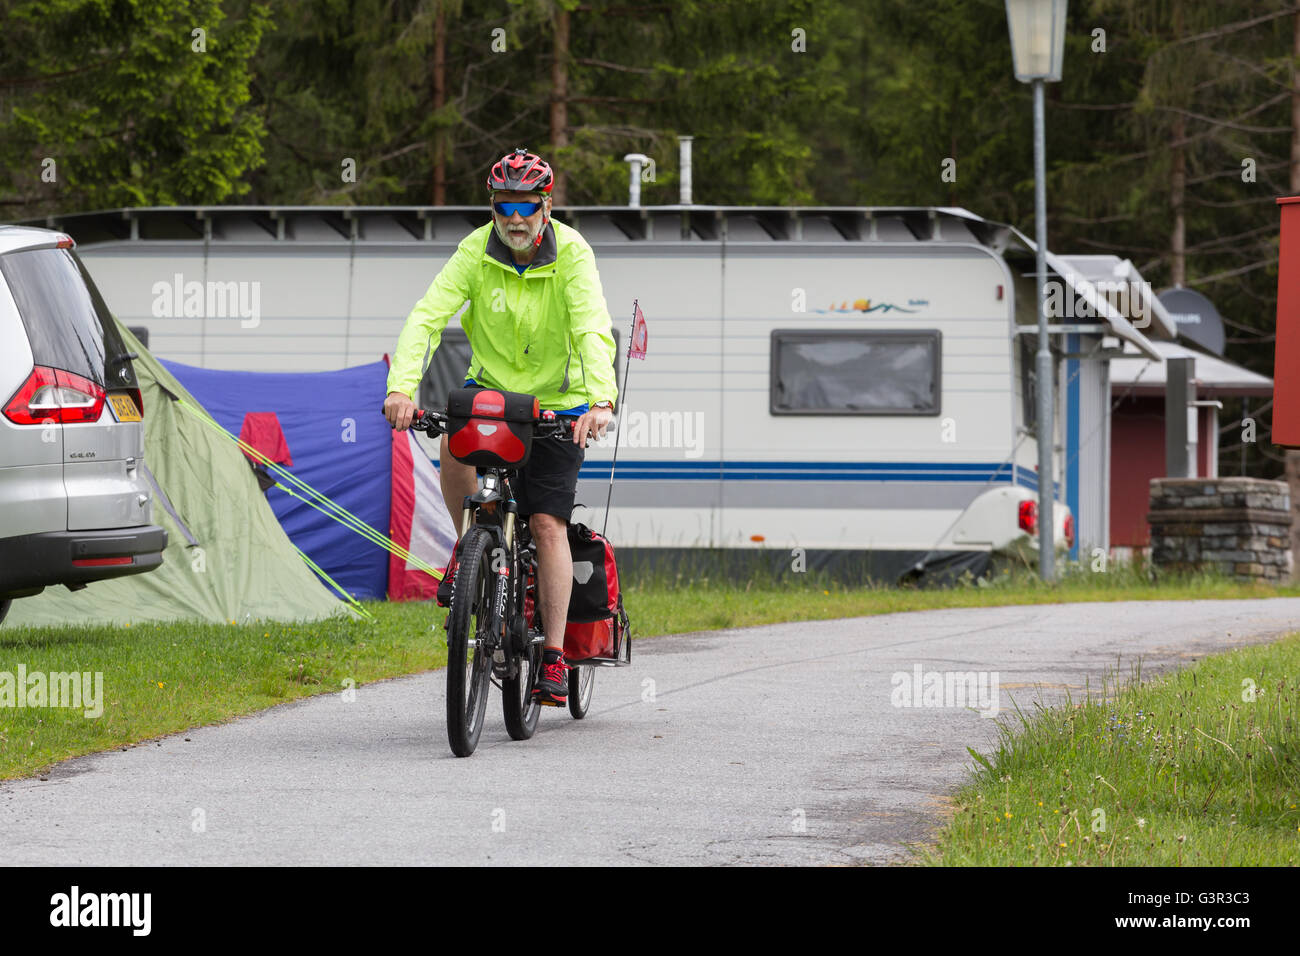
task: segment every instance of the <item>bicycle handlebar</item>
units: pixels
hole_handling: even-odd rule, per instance
[[[572,440],[575,419],[565,416],[548,417],[537,418],[534,423],[535,437]],[[410,427],[424,432],[432,437],[446,433],[448,417],[446,413],[417,409]]]

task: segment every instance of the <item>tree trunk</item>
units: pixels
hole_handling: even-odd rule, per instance
[[[567,91],[569,48],[569,12],[562,7],[557,7],[555,15],[552,75],[552,95],[550,107],[550,136],[552,148],[557,151],[568,146]],[[553,207],[566,205],[566,177],[552,156],[555,180],[551,195]]]
[[[1186,271],[1185,198],[1186,173],[1185,158],[1185,146],[1181,144],[1186,134],[1185,118],[1180,114],[1175,117],[1173,131],[1171,190],[1171,209],[1173,216],[1173,228],[1171,246],[1171,281],[1176,288],[1185,285]]]
[[[433,109],[435,114],[445,106],[446,98],[445,12],[441,0],[435,0],[436,8],[434,31],[433,68]],[[445,205],[446,182],[445,177],[445,160],[446,131],[441,127],[434,130],[432,193],[432,204],[436,206]]]
[[[1186,124],[1184,116],[1180,113],[1175,115],[1172,132],[1171,159],[1171,211],[1173,215],[1173,230],[1171,240],[1171,280],[1174,287],[1182,287],[1185,283],[1186,274],[1185,197],[1186,175],[1185,152]],[[1183,32],[1182,4],[1175,0],[1173,11],[1173,33],[1175,41],[1181,39]]]
[[[1292,195],[1300,195],[1300,15],[1296,15],[1293,34],[1293,52],[1297,59],[1293,64],[1291,104],[1292,118],[1292,131],[1289,186]]]

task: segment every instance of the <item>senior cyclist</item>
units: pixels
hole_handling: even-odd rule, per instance
[[[567,530],[587,437],[600,438],[611,420],[617,395],[611,322],[591,248],[576,230],[550,219],[553,171],[541,158],[520,147],[494,164],[487,180],[493,221],[468,234],[411,312],[400,335],[388,379],[384,415],[399,431],[410,427],[416,406],[412,400],[425,370],[425,354],[432,355],[451,316],[469,301],[461,321],[473,353],[464,385],[536,394],[541,408],[576,418],[573,442],[537,441],[514,489],[520,514],[528,517],[539,563],[538,595],[546,639],[542,676],[536,693],[544,704],[564,705],[568,684],[562,648],[573,575]],[[454,526],[459,528],[461,501],[477,490],[476,469],[451,458],[444,440],[440,452],[442,493]],[[454,565],[448,565],[438,603],[448,605]]]

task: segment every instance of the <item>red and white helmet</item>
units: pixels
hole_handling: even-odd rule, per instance
[[[538,192],[550,195],[554,183],[554,176],[551,167],[536,154],[530,153],[523,147],[518,147],[511,153],[504,156],[493,166],[487,180],[488,191]]]

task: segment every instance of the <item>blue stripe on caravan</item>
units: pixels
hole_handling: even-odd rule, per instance
[[[823,481],[1012,484],[1038,492],[1037,472],[1023,468],[1013,469],[1010,463],[908,463],[886,462],[874,463],[746,462],[634,460],[623,462],[616,472],[617,477],[628,480],[657,481]],[[609,481],[610,462],[589,462],[581,467],[579,478],[590,481]],[[1059,496],[1060,485],[1056,483],[1055,488]]]
[[[1021,472],[1015,474],[1008,463],[932,463],[902,462],[853,463],[837,462],[826,463],[781,461],[769,462],[669,461],[634,460],[622,463],[616,473],[623,478],[645,480],[723,480],[834,481],[907,481],[1002,482],[1036,486],[1036,479]],[[590,480],[609,479],[609,462],[591,462],[583,465],[579,477]]]
[[[1011,483],[1010,472],[1000,476],[970,475],[946,475],[930,473],[895,473],[888,476],[838,475],[819,475],[803,473],[769,473],[759,474],[726,472],[725,476],[719,473],[676,473],[668,476],[658,472],[625,471],[621,468],[616,471],[616,477],[631,480],[642,480],[779,481],[936,482],[956,482],[982,484],[989,482]],[[582,470],[580,478],[590,480],[609,480],[609,470],[599,472]]]
[[[973,471],[988,470],[1000,467],[1010,468],[1010,464],[994,463],[907,462],[819,462],[797,461],[728,461],[724,463],[728,469],[754,469],[769,468],[792,469],[802,468],[824,470],[905,470],[934,469],[950,471]]]
[[[1011,471],[1011,463],[874,462],[837,462],[773,461],[758,462],[705,460],[632,460],[622,459],[621,464],[628,467],[650,470],[721,470],[754,471],[768,469],[785,471],[806,470],[822,472],[831,471],[908,471],[973,472],[990,473],[997,470]],[[607,466],[608,462],[590,462],[584,464],[583,468]]]
[[[1038,492],[1038,486],[1037,473],[1024,468],[1017,469],[1017,484],[1032,491]],[[1058,482],[1054,484],[1054,492],[1056,497],[1060,498],[1061,484]]]

